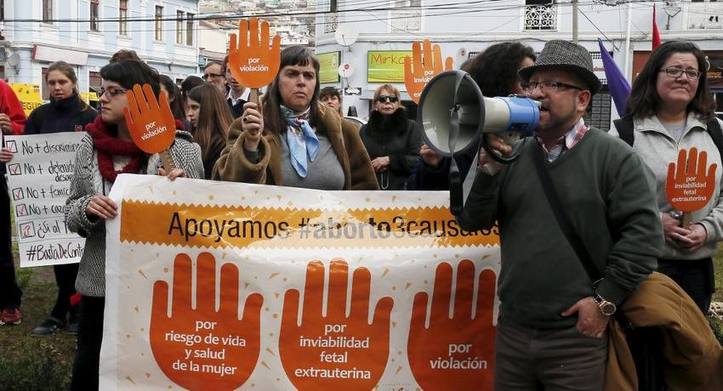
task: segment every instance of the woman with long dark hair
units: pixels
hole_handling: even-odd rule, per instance
[[[200,145],[204,164],[205,178],[210,179],[213,168],[226,144],[226,133],[233,120],[230,110],[224,98],[217,88],[207,83],[205,83],[190,90],[186,104],[188,108],[188,118],[192,127],[192,133],[196,142]]]
[[[232,123],[228,137],[227,145],[214,168],[214,179],[251,183],[260,183],[316,189],[339,190],[360,190],[379,189],[367,153],[352,123],[342,120],[336,111],[318,102],[319,84],[319,62],[310,49],[302,46],[292,46],[281,51],[280,70],[264,96],[263,103],[263,115],[255,102],[245,103],[243,115]]]
[[[184,123],[184,129],[187,130],[186,115],[184,102],[179,88],[168,75],[160,75],[160,85],[161,91],[167,93],[168,97],[168,101],[172,112],[175,119]]]
[[[72,66],[60,60],[50,65],[45,76],[45,81],[50,92],[50,102],[35,109],[30,115],[25,127],[25,134],[33,134],[80,131],[95,119],[97,112],[80,98],[77,87],[78,79]],[[65,328],[68,333],[77,334],[77,307],[71,305],[71,298],[76,292],[74,287],[78,269],[78,264],[53,265],[58,292],[54,306],[49,317],[32,330],[32,334],[40,336],[52,334],[58,330]]]
[[[658,203],[666,241],[662,256],[658,262],[658,270],[674,279],[693,299],[705,315],[708,311],[714,287],[714,276],[712,256],[716,253],[717,243],[723,239],[723,202],[721,181],[723,177],[720,168],[715,173],[715,189],[712,197],[702,209],[691,213],[691,225],[683,226],[681,213],[669,203],[665,188],[669,163],[677,161],[679,150],[696,147],[698,151],[707,153],[708,164],[722,165],[721,154],[712,136],[712,132],[720,133],[721,121],[715,117],[713,100],[710,92],[706,72],[710,66],[704,54],[693,42],[671,41],[659,46],[652,54],[633,84],[623,121],[615,124],[622,127],[625,121],[632,127],[632,134],[623,137],[623,129],[611,129],[611,133],[628,139],[655,175],[658,193]]]
[[[143,62],[129,60],[108,64],[101,69],[102,89],[99,97],[102,105],[100,115],[90,124],[86,125],[87,136],[83,138],[76,155],[75,169],[66,206],[66,223],[70,231],[75,232],[86,238],[75,287],[81,295],[79,315],[78,346],[72,375],[71,390],[98,390],[99,360],[103,331],[103,315],[105,300],[105,221],[117,217],[118,206],[108,196],[117,176],[122,173],[147,174],[154,175],[160,172],[160,158],[158,154],[148,156],[133,143],[124,118],[124,110],[128,108],[127,92],[136,84],[149,84],[157,98],[160,93],[158,73]],[[177,168],[170,171],[167,176],[172,180],[181,175],[199,179],[204,175],[199,146],[193,142],[190,133],[177,129],[175,140],[168,151]],[[175,128],[179,129],[181,125],[178,121]]]

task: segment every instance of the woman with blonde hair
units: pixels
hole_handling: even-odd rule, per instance
[[[402,190],[406,188],[406,183],[419,159],[418,153],[423,143],[422,135],[414,121],[408,119],[405,110],[401,105],[400,93],[393,85],[385,84],[376,89],[373,99],[373,110],[367,123],[360,128],[360,136],[368,152],[381,189],[386,190]]]
[[[201,146],[205,174],[205,178],[210,179],[213,167],[226,145],[226,133],[233,120],[231,112],[222,94],[212,85],[205,83],[190,90],[186,102],[189,120],[192,126],[192,133],[196,142]]]

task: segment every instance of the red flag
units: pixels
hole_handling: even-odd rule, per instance
[[[655,3],[654,5],[653,14],[652,35],[652,50],[655,50],[661,43],[661,39],[660,32],[657,25],[656,18],[656,14]]]

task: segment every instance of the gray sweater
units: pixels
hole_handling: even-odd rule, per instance
[[[102,179],[98,165],[97,154],[91,135],[86,135],[81,142],[81,146],[77,151],[73,178],[71,182],[69,196],[66,202],[65,218],[68,229],[86,238],[85,248],[80,263],[75,286],[78,292],[85,296],[105,297],[105,221],[99,218],[89,218],[85,211],[88,204],[93,196],[99,194],[107,195],[110,191],[112,184]],[[194,142],[190,133],[183,131],[177,131],[175,140],[169,151],[171,156],[177,167],[184,169],[188,178],[203,178],[204,173],[200,146]],[[160,158],[157,153],[149,157],[147,165],[139,173],[144,174],[157,172],[160,165]]]
[[[499,221],[501,244],[501,269],[498,285],[502,315],[528,327],[545,328],[561,328],[574,326],[576,317],[563,318],[560,314],[579,300],[593,294],[593,284],[559,226],[536,173],[532,149],[541,147],[533,138],[528,138],[522,148],[520,158],[494,176],[479,172],[458,221],[463,229],[471,231],[490,227]],[[641,158],[622,141],[595,129],[590,129],[579,143],[546,167],[573,227],[585,244],[593,262],[605,276],[596,289],[598,294],[619,305],[656,267],[658,255],[663,244],[663,234],[656,204],[653,179],[647,172]]]

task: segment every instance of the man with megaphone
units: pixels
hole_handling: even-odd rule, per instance
[[[540,102],[539,122],[533,136],[520,141],[515,147],[520,157],[508,164],[497,164],[483,148],[480,152],[479,170],[458,220],[463,229],[473,231],[499,224],[501,241],[501,271],[498,284],[500,304],[496,341],[495,390],[537,389],[541,385],[547,389],[601,390],[604,384],[608,348],[607,329],[609,320],[623,300],[655,269],[663,238],[656,202],[655,184],[644,168],[644,163],[625,143],[585,124],[583,117],[594,93],[600,89],[601,83],[593,72],[591,55],[584,47],[567,41],[555,40],[547,43],[533,66],[519,71],[526,96]],[[506,158],[513,148],[498,137],[488,135],[487,150]]]

